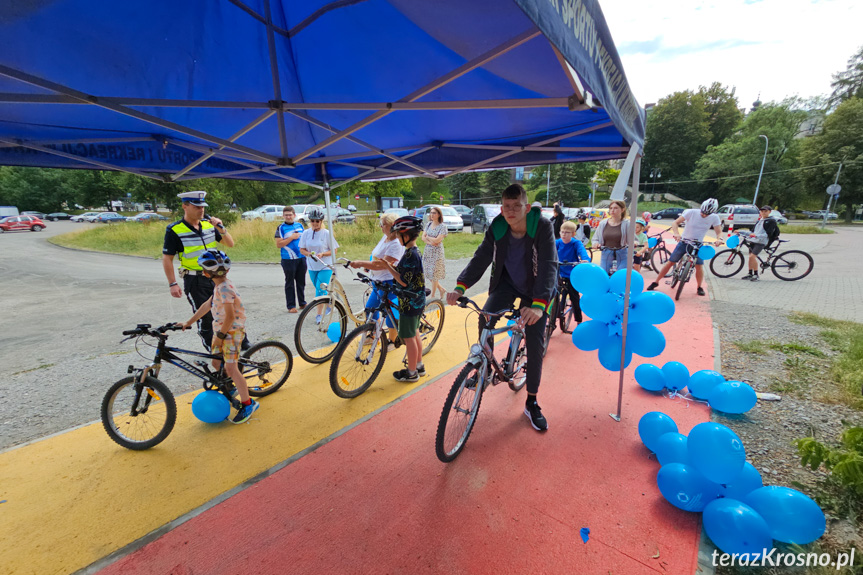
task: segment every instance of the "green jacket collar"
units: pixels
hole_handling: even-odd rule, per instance
[[[541,217],[541,208],[537,207],[533,207],[528,213],[526,218],[527,230],[527,235],[532,238],[535,237],[539,221]],[[509,225],[501,213],[492,221],[491,228],[495,241],[500,241],[509,229]]]

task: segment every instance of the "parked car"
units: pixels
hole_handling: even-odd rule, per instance
[[[564,207],[562,209],[566,220],[576,220],[578,216],[583,210],[579,208],[570,208]]]
[[[474,207],[471,228],[471,233],[485,233],[494,218],[501,213],[501,204],[480,204]]]
[[[423,220],[423,227],[427,226],[430,219],[429,209],[432,207],[438,208],[441,212],[443,218],[443,222],[446,226],[449,233],[458,232],[463,232],[464,224],[462,218],[454,208],[449,206],[430,205],[426,211]]]
[[[777,223],[784,225],[788,223],[788,219],[782,214],[778,210],[774,210],[770,212],[770,217],[774,218]]]
[[[662,219],[674,220],[678,218],[683,212],[685,208],[666,208],[655,212],[651,216],[651,220],[664,220]]]
[[[155,213],[149,212],[141,213],[134,216],[127,218],[127,222],[144,222],[165,221],[169,220],[169,218]]]
[[[754,229],[755,225],[760,217],[759,207],[753,205],[739,204],[728,204],[721,207],[717,213],[721,220],[723,231],[727,231],[731,223],[736,229],[745,228]]]
[[[14,216],[18,216],[19,212],[18,208],[14,206],[0,206],[0,219],[7,217]]]
[[[48,220],[52,221],[65,220],[69,220],[72,216],[69,214],[62,212],[54,212],[56,213],[51,213],[46,216]]]
[[[408,210],[408,214],[412,216],[417,217],[424,220],[424,217],[432,206],[433,205],[426,205],[414,209]]]
[[[403,208],[390,208],[386,210],[385,209],[384,214],[390,213],[394,214],[396,218],[405,216],[409,214],[408,210]]]
[[[351,212],[356,212],[357,210],[356,206],[351,204],[350,203],[347,207],[347,210]]]
[[[554,208],[550,207],[542,207],[541,210],[541,215],[546,218],[550,220],[554,217]]]
[[[816,219],[823,220],[826,210],[818,210],[818,211],[810,212],[809,218]],[[830,212],[827,216],[827,220],[833,220],[838,219],[838,214],[834,213],[835,212]]]
[[[250,220],[261,219],[265,221],[274,221],[281,220],[284,207],[283,205],[263,205],[253,210],[242,213],[241,218],[245,220]]]
[[[468,206],[460,205],[453,205],[449,207],[451,207],[461,216],[462,220],[464,226],[470,226],[472,221],[472,210]]]
[[[308,228],[309,222],[308,214],[312,209],[317,208],[323,211],[325,206],[321,204],[309,204],[307,205],[294,205],[295,214],[295,221],[299,221]],[[335,204],[331,204],[331,208],[334,210],[338,210]],[[333,211],[333,215],[337,218],[337,211]],[[326,212],[323,217],[326,219]]]
[[[38,232],[46,227],[45,223],[40,219],[27,215],[24,215],[7,217],[0,220],[0,231],[4,232],[11,231],[23,231],[28,230]]]
[[[71,217],[70,220],[74,222],[84,222],[89,221],[90,218],[99,216],[102,212],[85,212],[85,213],[77,215]]]
[[[114,212],[104,212],[93,220],[96,223],[106,223],[104,224],[113,223],[126,222],[127,218],[118,213]]]
[[[335,218],[335,222],[341,223],[354,224],[356,221],[356,216],[352,214],[349,210],[342,208],[333,208],[337,211],[337,215]]]
[[[43,221],[47,219],[47,218],[46,214],[36,211],[25,211],[20,213],[20,215],[25,216],[23,215],[35,217]]]

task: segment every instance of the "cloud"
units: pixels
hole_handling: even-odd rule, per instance
[[[641,41],[626,42],[619,45],[618,50],[619,54],[652,54],[660,51],[662,43],[662,37],[659,36],[651,40]]]
[[[717,40],[664,48],[655,52],[655,60],[659,62],[671,60],[682,55],[689,55],[701,52],[710,52],[714,54],[723,51],[745,46],[752,46],[761,44],[763,42],[758,41],[738,39],[728,39],[726,40]]]

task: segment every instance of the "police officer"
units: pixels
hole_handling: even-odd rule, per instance
[[[218,249],[217,244],[222,243],[227,247],[233,247],[235,242],[219,218],[204,216],[204,208],[208,206],[205,200],[207,191],[189,191],[177,195],[182,200],[183,218],[167,227],[163,247],[163,269],[168,282],[171,296],[179,299],[184,292],[194,311],[210,299],[214,291],[214,282],[202,274],[202,269],[196,260],[205,250]],[[213,336],[212,315],[208,313],[198,321],[198,331],[205,348],[209,351]],[[173,260],[175,255],[179,256],[180,264],[179,272],[183,282],[182,291],[179,285],[173,269]],[[248,339],[244,339],[242,347],[246,350],[249,346]]]

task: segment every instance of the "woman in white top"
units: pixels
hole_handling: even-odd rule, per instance
[[[626,217],[626,206],[624,202],[619,200],[613,200],[609,207],[609,217],[601,221],[592,239],[592,246],[607,248],[602,250],[600,266],[610,275],[614,267],[614,262],[617,262],[617,269],[625,269],[627,256],[627,240],[630,222]]]
[[[379,224],[384,234],[372,252],[372,261],[350,261],[350,267],[370,270],[372,279],[389,285],[393,285],[393,277],[385,263],[395,266],[403,256],[405,249],[398,239],[396,233],[392,230],[392,226],[396,219],[396,215],[391,213],[381,215]],[[384,295],[379,289],[374,288],[365,305],[367,314],[377,307]],[[389,329],[389,342],[395,341],[397,336],[395,326],[391,325],[388,318],[386,322]],[[395,302],[397,298],[391,293],[390,300]]]
[[[443,242],[448,232],[444,222],[441,209],[436,206],[429,209],[429,221],[422,235],[422,239],[425,244],[422,260],[424,274],[426,282],[431,284],[431,297],[435,298],[435,293],[440,290],[442,299],[446,297],[446,290],[439,282],[445,278],[445,258]]]
[[[321,284],[328,284],[332,275],[332,270],[327,268],[325,264],[333,264],[333,258],[330,249],[330,231],[323,228],[323,210],[314,207],[308,214],[310,224],[310,228],[304,231],[299,240],[299,248],[302,255],[306,256],[309,276],[312,284],[315,288],[315,297],[325,296],[327,291],[321,288]],[[316,323],[320,323],[324,309],[324,303],[318,304]],[[333,249],[338,249],[338,244],[333,237]]]

